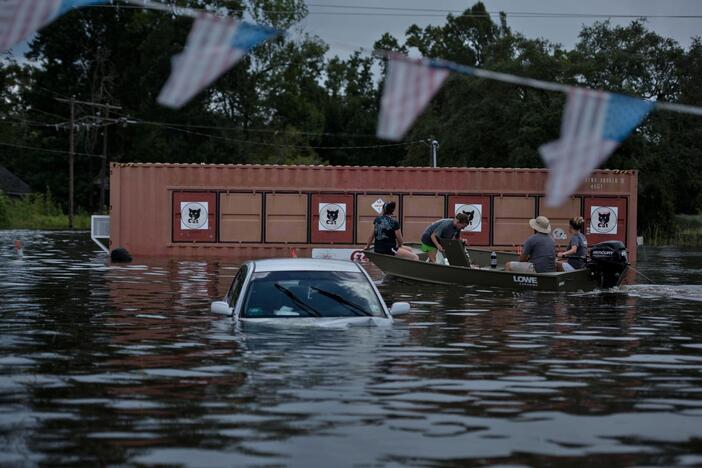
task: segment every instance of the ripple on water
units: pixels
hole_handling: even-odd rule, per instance
[[[510,291],[428,285],[387,279],[377,285],[387,302],[411,301],[412,312],[387,330],[312,330],[299,327],[251,327],[208,313],[209,300],[225,295],[239,264],[235,261],[138,258],[134,264],[114,265],[97,252],[86,234],[21,232],[28,254],[21,262],[11,258],[11,248],[0,250],[0,283],[5,287],[0,305],[0,431],[4,445],[0,465],[74,465],[83,461],[113,465],[195,465],[382,466],[499,464],[521,466],[591,463],[594,458],[606,465],[697,465],[700,459],[689,450],[702,436],[702,356],[702,310],[698,301],[702,255],[687,272],[677,267],[671,277],[681,278],[682,286],[633,288],[612,293],[568,294],[514,294]],[[651,265],[639,265],[654,276],[677,259],[675,249],[646,249]],[[17,232],[0,231],[0,241],[10,246]]]

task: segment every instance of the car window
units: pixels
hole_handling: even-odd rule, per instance
[[[241,315],[244,318],[263,318],[326,317],[385,316],[380,300],[366,276],[359,272],[297,271],[287,271],[285,272],[262,272],[254,273],[248,289]]]
[[[227,301],[231,307],[235,307],[238,298],[241,292],[247,273],[247,266],[243,265],[239,270],[233,281],[227,296]]]

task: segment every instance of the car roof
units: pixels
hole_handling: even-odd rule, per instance
[[[299,258],[282,258],[278,259],[274,259],[256,260],[252,262],[254,266],[254,271],[258,272],[279,271],[329,271],[352,272],[359,272],[360,268],[356,263],[349,261],[325,259]]]

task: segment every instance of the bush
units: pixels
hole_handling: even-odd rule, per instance
[[[680,247],[698,247],[702,246],[702,215],[676,215],[674,218],[673,227],[662,229],[657,225],[643,231],[645,242],[650,245],[672,245]]]
[[[0,189],[0,228],[4,228],[9,226],[9,207],[10,201],[8,197]]]
[[[60,206],[53,198],[47,186],[46,194],[33,194],[17,199],[12,199],[0,191],[0,228],[21,229],[68,229],[68,216],[64,214]],[[90,215],[81,213],[74,217],[74,229],[90,229]]]

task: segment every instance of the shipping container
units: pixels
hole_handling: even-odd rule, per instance
[[[110,247],[126,247],[134,255],[193,257],[252,257],[308,255],[312,248],[336,246],[351,249],[362,248],[372,231],[372,222],[389,200],[397,203],[395,215],[400,220],[405,242],[419,242],[422,232],[432,222],[464,211],[472,221],[462,234],[472,245],[515,251],[532,232],[528,220],[541,214],[549,217],[554,228],[566,237],[556,240],[560,247],[567,245],[568,218],[583,215],[589,244],[616,239],[625,242],[634,261],[636,254],[637,171],[596,170],[560,208],[550,208],[545,205],[544,190],[547,174],[545,169],[311,166],[167,164],[112,164],[110,170]]]

